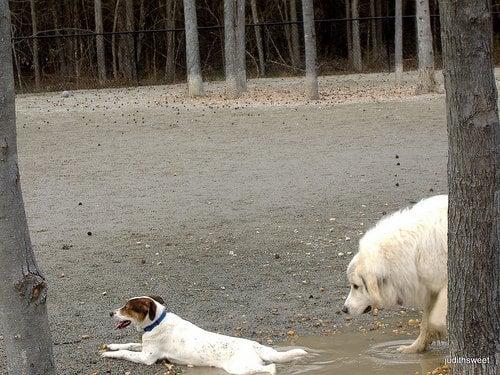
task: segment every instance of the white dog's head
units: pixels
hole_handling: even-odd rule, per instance
[[[378,249],[372,249],[369,251],[360,251],[354,256],[349,265],[347,271],[347,276],[351,287],[350,292],[344,304],[342,311],[349,314],[358,315],[369,312],[374,308],[379,308],[390,307],[402,303],[401,298],[399,298],[395,286],[390,280],[390,276],[386,269],[386,261]]]
[[[164,303],[163,298],[156,296],[144,296],[142,297],[137,297],[129,299],[124,306],[111,312],[110,315],[112,317],[117,321],[116,325],[116,329],[123,329],[132,324],[138,331],[142,331],[146,327],[151,324],[154,320],[158,310]]]

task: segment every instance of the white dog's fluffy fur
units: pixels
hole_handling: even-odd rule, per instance
[[[422,200],[413,206],[396,212],[381,220],[360,239],[358,252],[351,261],[347,270],[348,279],[351,284],[351,289],[342,311],[356,316],[375,308],[387,308],[399,305],[413,306],[423,309],[423,313],[419,336],[412,345],[399,347],[400,351],[406,353],[416,353],[424,351],[433,340],[446,334],[447,292],[447,220],[448,198],[445,194]]]
[[[142,343],[116,344],[107,345],[108,350],[101,355],[108,358],[124,359],[137,363],[150,365],[161,359],[167,359],[172,363],[181,365],[206,366],[221,368],[231,374],[277,373],[275,363],[281,363],[295,360],[306,356],[307,352],[301,349],[293,349],[281,352],[253,341],[241,338],[227,336],[206,331],[172,313],[166,311],[161,298],[145,296],[130,299],[123,307],[112,312],[111,316],[117,321],[117,328],[125,328],[132,324],[138,331],[143,332]]]

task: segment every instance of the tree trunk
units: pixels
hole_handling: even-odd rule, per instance
[[[247,87],[246,66],[246,21],[245,10],[246,0],[237,0],[237,21],[235,26],[236,44],[236,68],[238,83],[240,91],[246,91]]]
[[[39,48],[37,36],[38,32],[37,23],[36,9],[35,4],[35,0],[30,0],[31,20],[32,25],[33,45],[33,65],[35,76],[35,86],[36,90],[40,90],[40,71],[39,52]]]
[[[403,71],[403,55],[402,38],[403,34],[402,29],[402,21],[403,23],[402,14],[402,0],[395,0],[395,35],[394,39],[395,49],[395,78],[397,83],[401,84],[402,77]]]
[[[165,69],[166,76],[166,80],[171,83],[175,82],[175,31],[171,31],[167,33],[167,44],[166,71]],[[175,29],[176,24],[175,21],[175,0],[166,0],[166,23],[167,29]]]
[[[145,0],[141,0],[140,4],[139,19],[138,30],[145,30],[146,28],[145,22],[146,20],[146,13]],[[142,54],[143,42],[145,35],[145,33],[141,33],[137,35],[137,50],[136,57],[137,61],[140,61]]]
[[[254,26],[256,41],[259,60],[259,65],[260,75],[265,76],[266,72],[265,71],[265,62],[263,44],[262,34],[261,30],[261,26]],[[251,4],[252,17],[254,25],[259,23],[257,7],[256,0],[250,0]]]
[[[102,5],[101,0],[94,0],[95,21],[96,43],[97,64],[99,81],[100,84],[104,84],[106,77],[105,55],[104,44],[104,37],[102,34],[104,30],[103,27],[102,9]]]
[[[353,61],[352,40],[352,28],[351,13],[351,9],[350,0],[345,0],[345,8],[346,28],[347,50],[348,60],[348,64],[350,67],[353,66]]]
[[[138,76],[137,67],[135,63],[136,55],[135,57],[136,52],[135,37],[133,33],[131,33],[135,30],[134,23],[134,4],[133,0],[125,0],[125,7],[126,15],[125,19],[126,31],[130,33],[126,35],[127,43],[126,44],[128,51],[124,51],[124,58],[127,62],[126,63],[126,77],[130,80],[137,81]]]
[[[419,81],[417,89],[417,93],[428,93],[436,90],[436,86],[434,70],[433,41],[431,27],[429,7],[429,0],[416,0],[417,39],[418,43],[418,59]]]
[[[500,285],[500,246],[499,242],[500,222],[500,130],[497,102],[497,92],[494,74],[491,11],[489,0],[441,0],[442,33],[449,147],[448,162],[449,201],[448,307],[450,359],[465,358],[484,358],[488,363],[481,364],[461,363],[454,364],[453,373],[467,375],[498,375],[498,349],[500,333],[500,311],[499,307]]]
[[[185,27],[186,47],[186,56],[188,88],[188,95],[195,97],[204,95],[202,75],[201,75],[199,46],[198,29],[195,0],[183,0],[184,8]]]
[[[371,46],[372,54],[377,55],[378,53],[378,48],[379,48],[377,44],[378,41],[377,36],[377,23],[381,21],[380,20],[372,19],[370,21],[370,28],[369,33],[371,37]],[[371,17],[376,17],[375,4],[375,0],[370,0],[369,6],[370,16]]]
[[[47,286],[44,278],[37,266],[30,240],[19,178],[16,137],[15,100],[10,28],[10,18],[7,0],[0,0],[0,234],[0,274],[2,279],[0,283],[0,329],[3,335],[3,347],[6,357],[6,370],[8,374],[50,375],[55,373],[52,351],[52,345],[46,308]]]
[[[359,13],[358,0],[352,0],[351,4],[352,16],[353,19],[352,24],[352,30],[353,64],[354,69],[358,72],[362,71],[362,57],[360,36]]]
[[[225,76],[227,88],[227,93],[229,97],[234,98],[238,97],[240,93],[237,79],[236,64],[236,47],[234,21],[234,0],[224,0],[224,35],[225,69]]]
[[[291,33],[292,55],[292,63],[295,68],[299,67],[301,62],[300,55],[300,49],[299,38],[297,10],[296,0],[290,0],[290,21],[292,22],[291,27]]]
[[[117,34],[113,34],[112,37],[112,56],[113,72],[113,76],[115,80],[118,78],[117,54],[116,35]],[[115,33],[117,29],[118,20],[119,16],[119,10],[120,0],[116,0],[114,12],[113,27],[112,31]]]
[[[314,7],[313,0],[302,0],[302,1],[304,32],[305,57],[306,63],[306,78],[307,90],[309,99],[314,100],[319,99],[317,72],[316,41],[314,17]]]

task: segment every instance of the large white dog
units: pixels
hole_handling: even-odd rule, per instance
[[[174,314],[167,311],[161,298],[157,297],[144,296],[130,299],[124,306],[109,314],[117,321],[116,328],[121,329],[132,324],[138,331],[142,332],[142,343],[116,344],[106,345],[109,350],[102,354],[103,357],[124,359],[137,363],[150,365],[161,359],[166,359],[175,364],[184,365],[219,367],[232,374],[276,373],[276,367],[274,363],[281,363],[291,361],[306,356],[307,352],[301,349],[293,349],[281,352],[253,341],[241,338],[226,336],[206,331]]]
[[[401,346],[398,350],[405,353],[418,353],[424,351],[433,340],[446,334],[447,294],[447,220],[448,198],[445,194],[422,200],[412,207],[398,211],[381,220],[360,239],[358,253],[353,257],[346,272],[352,287],[342,310],[346,313],[357,315],[368,312],[375,308],[386,308],[402,305],[417,307],[423,309],[423,313],[419,337],[410,346]]]

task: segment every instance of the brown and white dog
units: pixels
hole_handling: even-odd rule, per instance
[[[274,349],[250,340],[222,335],[206,331],[172,313],[166,311],[163,300],[159,297],[153,296],[144,296],[130,299],[124,306],[109,314],[117,321],[116,328],[122,329],[132,325],[139,331],[143,332],[142,343],[116,344],[107,345],[108,350],[101,355],[108,358],[124,359],[137,363],[150,365],[161,359],[166,359],[175,364],[197,366],[207,366],[221,368],[231,374],[277,373],[275,363],[282,363],[291,361],[305,356],[307,352],[301,349],[294,349],[283,352],[279,352]]]

